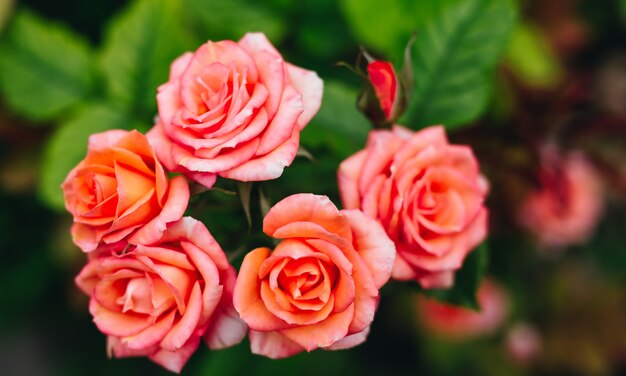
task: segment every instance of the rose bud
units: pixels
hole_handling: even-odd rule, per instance
[[[477,161],[470,147],[449,144],[443,126],[434,126],[415,132],[395,125],[392,130],[375,130],[370,132],[365,149],[358,152],[341,163],[338,173],[339,192],[345,209],[361,209],[364,213],[380,222],[396,245],[397,255],[392,274],[393,278],[399,280],[416,280],[426,289],[452,287],[454,280],[454,272],[461,267],[468,253],[483,241],[487,234],[487,210],[484,203],[489,184],[480,173]]]
[[[373,61],[368,63],[367,68],[368,76],[377,98],[381,110],[382,110],[386,120],[391,120],[397,113],[398,106],[400,95],[400,86],[393,66],[390,62],[384,61]]]
[[[556,248],[585,243],[593,233],[603,211],[603,193],[601,184],[598,176],[591,164],[581,152],[573,152],[566,155],[561,155],[554,146],[546,146],[541,153],[541,165],[539,173],[540,186],[536,189],[531,191],[521,205],[519,212],[519,218],[520,224],[532,233],[542,247],[551,247]]]
[[[210,348],[216,349],[231,346],[241,341],[247,332],[247,327],[239,318],[232,305],[232,294],[237,273],[228,262],[222,250],[202,223],[190,217],[185,217],[169,226],[159,240],[152,244],[129,244],[124,248],[106,246],[90,254],[90,260],[76,278],[76,283],[90,298],[89,309],[99,330],[107,335],[109,355],[117,357],[144,356],[173,372],[179,372],[198,346],[203,336]]]
[[[395,255],[394,246],[378,223],[356,210],[339,211],[327,197],[310,194],[295,194],[277,203],[267,214],[263,223],[263,231],[268,235],[282,240],[273,251],[267,248],[258,248],[247,254],[241,267],[234,294],[234,306],[250,327],[251,352],[273,358],[287,357],[305,350],[326,349],[342,349],[355,346],[365,341],[379,300],[379,290],[389,279]]]
[[[187,52],[172,63],[168,82],[159,87],[157,96],[159,119],[147,136],[156,146],[158,157],[168,169],[182,173],[209,188],[215,183],[217,175],[241,181],[263,181],[277,178],[294,159],[298,150],[300,133],[317,112],[321,104],[323,83],[316,73],[284,62],[282,56],[262,33],[248,33],[239,42],[229,41],[209,42],[201,46],[193,53]]]
[[[179,220],[186,210],[189,198],[189,187],[184,177],[178,176],[170,180],[145,136],[136,131],[113,130],[89,136],[87,156],[68,175],[62,185],[66,209],[73,215],[74,223],[71,230],[73,240],[85,253],[93,250],[101,243],[110,244],[121,241],[130,236],[133,242],[148,242],[157,240],[168,223]]]
[[[419,322],[427,332],[435,336],[451,341],[462,341],[482,336],[491,335],[502,326],[508,315],[508,300],[504,291],[492,280],[485,278],[479,288],[477,294],[480,310],[478,311],[441,302],[423,295],[419,296],[417,305]]]

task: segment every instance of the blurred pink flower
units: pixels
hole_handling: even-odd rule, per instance
[[[572,152],[566,155],[560,154],[554,146],[548,145],[542,150],[540,172],[539,170],[540,187],[530,192],[526,199],[522,202],[519,212],[519,223],[531,232],[542,246],[559,247],[584,243],[592,234],[602,214],[604,196],[600,180],[591,164],[581,152]]]
[[[506,349],[509,356],[516,362],[520,364],[528,364],[534,360],[540,354],[541,348],[541,337],[534,327],[526,323],[517,323],[507,331],[505,343]]]
[[[477,293],[477,297],[480,308],[479,312],[466,308],[447,304],[422,295],[419,296],[417,305],[420,324],[428,332],[434,335],[448,340],[459,341],[492,334],[504,323],[508,315],[508,298],[504,290],[492,280],[485,277]]]

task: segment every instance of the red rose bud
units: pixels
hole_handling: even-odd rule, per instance
[[[397,71],[392,63],[387,61],[375,59],[363,49],[355,68],[348,67],[356,73],[365,81],[364,90],[360,93],[357,103],[358,107],[373,124],[375,128],[389,129],[402,114],[407,106],[413,85],[413,75],[410,50],[413,42],[413,37],[407,44],[404,55],[403,67]],[[366,60],[367,75],[362,68],[362,56]]]
[[[399,97],[399,86],[395,71],[392,64],[386,61],[375,61],[368,63],[367,69],[370,82],[378,99],[379,105],[385,116],[385,120],[391,120],[397,107],[397,100]]]

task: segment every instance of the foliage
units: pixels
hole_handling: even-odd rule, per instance
[[[413,48],[413,68],[416,79],[416,87],[409,104],[406,116],[406,123],[418,127],[433,124],[444,124],[449,127],[466,124],[476,119],[486,107],[491,85],[491,75],[498,58],[506,44],[515,16],[513,2],[508,0],[473,0],[469,1],[447,1],[437,2],[436,8],[424,26]]]
[[[488,249],[486,244],[482,244],[467,257],[461,269],[455,273],[455,284],[451,289],[433,290],[426,291],[427,294],[439,300],[456,305],[470,308],[477,311],[481,309],[479,302],[476,299],[476,292],[488,267]]]
[[[43,20],[28,11],[21,11],[15,17],[2,42],[0,60],[0,86],[9,104],[18,112],[34,120],[44,121],[55,118],[62,112],[86,99],[93,89],[93,81],[90,49],[85,41],[64,27]]]

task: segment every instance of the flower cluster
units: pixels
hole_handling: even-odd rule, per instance
[[[145,356],[170,370],[178,373],[203,340],[212,350],[233,345],[249,335],[252,352],[278,359],[304,351],[348,348],[366,341],[379,301],[379,290],[390,278],[416,281],[424,289],[452,287],[455,273],[469,254],[487,235],[487,210],[484,203],[489,186],[470,147],[450,144],[441,125],[414,132],[399,125],[371,132],[366,147],[340,164],[338,178],[344,210],[339,210],[327,197],[306,193],[288,196],[271,208],[263,220],[263,233],[279,241],[274,250],[262,247],[247,252],[238,274],[203,222],[184,216],[191,196],[188,179],[212,189],[218,177],[245,182],[277,179],[296,157],[301,132],[321,105],[323,83],[316,73],[286,63],[262,33],[245,35],[240,41],[207,42],[192,53],[185,53],[172,64],[169,79],[157,90],[158,114],[156,124],[145,136],[137,131],[114,130],[90,136],[87,155],[68,175],[62,187],[68,211],[73,215],[72,239],[87,255],[88,261],[75,281],[90,298],[89,309],[99,330],[108,336],[108,353],[114,357]],[[398,118],[400,94],[393,66],[385,62],[372,62],[367,70],[386,121]]]

